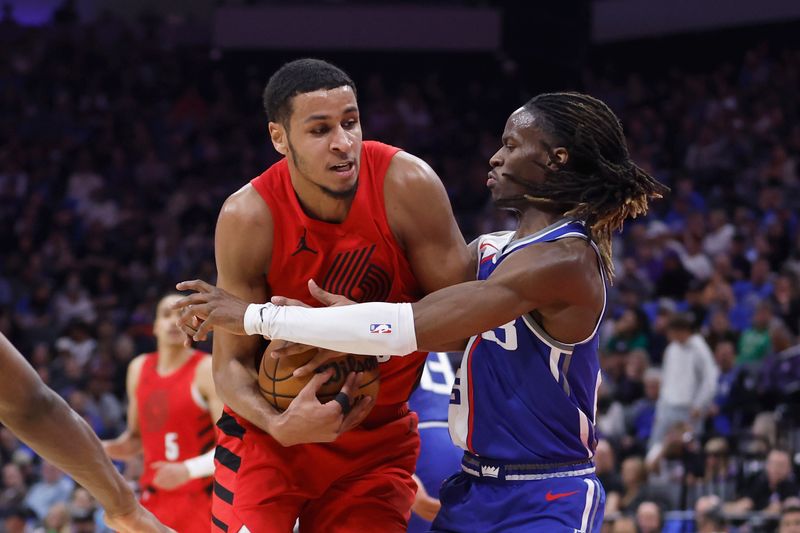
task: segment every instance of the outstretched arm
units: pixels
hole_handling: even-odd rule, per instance
[[[235,321],[237,333],[256,334],[338,350],[369,355],[390,353],[400,355],[419,349],[425,349],[472,336],[499,327],[535,309],[547,309],[556,314],[570,308],[570,313],[580,313],[578,330],[558,331],[565,342],[578,341],[588,336],[587,324],[593,325],[601,306],[598,302],[599,280],[596,257],[591,248],[549,244],[545,246],[531,246],[514,253],[499,266],[489,279],[464,283],[437,291],[413,304],[370,303],[330,308],[281,307],[270,304],[247,306],[245,313],[230,314],[220,309],[232,309],[230,296],[217,291],[202,282],[186,282],[183,287],[201,291],[176,303],[177,307],[190,305],[206,322],[200,329],[207,332],[215,324],[222,327]],[[237,302],[239,310],[244,306],[243,302]]]
[[[19,352],[13,347],[6,337],[0,334],[0,357],[4,370],[0,375],[0,421],[43,457],[70,475],[96,497],[106,511],[109,524],[123,532],[166,532],[171,531],[156,521],[154,517],[139,505],[127,484],[108,459],[99,440],[88,424],[55,393],[45,385]]]

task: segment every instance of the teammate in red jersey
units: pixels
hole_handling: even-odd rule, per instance
[[[264,94],[271,142],[286,157],[228,198],[221,210],[216,231],[218,286],[248,301],[266,301],[273,292],[317,304],[309,296],[305,280],[314,277],[327,289],[357,301],[413,301],[434,290],[475,277],[468,250],[456,224],[444,187],[435,172],[420,159],[385,144],[363,141],[354,83],[338,68],[324,61],[305,59],[286,64],[271,77]],[[301,531],[358,533],[363,531],[404,532],[416,489],[412,477],[419,446],[415,414],[409,413],[406,401],[424,363],[425,354],[402,358],[381,358],[381,389],[373,407],[363,400],[346,415],[337,401],[321,405],[313,394],[328,376],[319,373],[283,413],[275,411],[258,392],[254,363],[265,348],[259,338],[236,336],[219,330],[214,339],[214,377],[218,393],[227,406],[220,422],[212,522],[220,532],[289,533],[299,517]],[[351,391],[356,379],[351,375],[344,391]]]
[[[114,459],[126,459],[144,452],[144,470],[140,483],[142,504],[166,524],[180,532],[211,531],[211,477],[214,469],[214,423],[221,415],[222,405],[215,391],[211,369],[211,356],[184,346],[185,335],[175,325],[176,313],[170,308],[180,295],[167,295],[159,301],[154,328],[158,352],[140,355],[130,363],[127,374],[128,412],[128,426],[125,432],[114,440],[103,442],[107,454]]]

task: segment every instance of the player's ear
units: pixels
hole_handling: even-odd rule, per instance
[[[565,166],[569,158],[569,154],[567,149],[563,147],[556,147],[550,152],[547,165],[550,170],[555,171],[559,170]]]
[[[288,154],[288,132],[283,124],[275,122],[269,122],[268,127],[270,138],[276,151],[285,156]]]

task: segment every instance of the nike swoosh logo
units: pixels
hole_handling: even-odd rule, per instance
[[[554,494],[550,491],[548,491],[545,498],[547,502],[551,502],[559,499],[577,494],[580,491],[576,491],[561,493],[556,493]]]

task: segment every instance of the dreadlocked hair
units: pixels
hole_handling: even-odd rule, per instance
[[[598,245],[604,270],[609,280],[613,281],[614,273],[611,252],[612,233],[622,229],[624,220],[646,214],[649,200],[661,197],[670,190],[631,161],[620,121],[605,103],[588,95],[568,92],[540,94],[527,102],[523,108],[536,116],[538,125],[556,145],[566,147],[569,155],[567,162],[554,170],[545,165],[545,180],[538,184],[530,184],[526,199],[543,207],[563,212],[567,216],[585,221],[591,238]],[[551,164],[556,162],[552,146],[544,142]]]

